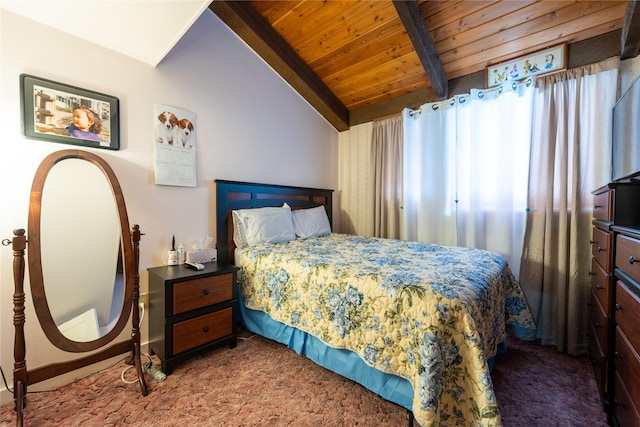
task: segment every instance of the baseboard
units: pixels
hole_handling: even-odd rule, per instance
[[[13,395],[10,391],[6,389],[6,388],[3,383],[2,385],[2,389],[0,389],[0,404],[3,405],[12,401],[13,399]]]
[[[112,366],[128,356],[124,353],[114,357],[73,371],[38,383],[28,387],[28,392],[35,391],[51,391],[68,384]],[[0,392],[0,404],[5,404],[13,401],[13,392],[7,389],[2,382]],[[142,354],[149,354],[149,346],[147,342],[140,345]],[[4,374],[10,387],[12,387],[12,380],[9,376],[11,372],[7,373],[5,370]]]

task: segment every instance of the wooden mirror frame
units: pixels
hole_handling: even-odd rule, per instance
[[[23,414],[26,403],[27,386],[46,380],[124,353],[131,352],[128,362],[134,365],[143,396],[148,393],[140,358],[139,301],[139,242],[141,234],[138,225],[129,226],[124,198],[118,181],[111,167],[101,158],[89,152],[78,150],[63,150],[51,154],[43,160],[36,172],[31,190],[28,222],[29,236],[29,267],[31,291],[35,310],[45,335],[55,346],[65,351],[78,353],[97,350],[106,346],[116,339],[123,330],[130,315],[132,319],[132,331],[131,338],[114,344],[98,352],[73,360],[48,365],[28,371],[25,358],[26,346],[24,331],[25,315],[24,273],[25,269],[24,255],[27,244],[27,238],[23,229],[15,229],[12,243],[14,259],[13,266],[15,287],[14,294],[14,323],[15,329],[14,352],[13,390],[18,427],[23,425]],[[119,214],[121,231],[121,245],[125,277],[125,288],[123,308],[116,324],[108,333],[93,341],[81,342],[71,340],[62,334],[55,323],[47,302],[43,278],[40,248],[40,229],[42,190],[48,174],[53,166],[64,159],[79,159],[88,161],[101,169],[111,186]]]

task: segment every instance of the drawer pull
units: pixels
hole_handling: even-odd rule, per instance
[[[629,262],[630,264],[634,264],[635,260],[633,256],[630,256],[629,258]]]
[[[209,291],[206,289],[203,290],[203,295],[207,296],[208,294],[209,296]]]
[[[596,241],[592,240],[590,240],[589,243],[592,244],[596,243]]]
[[[604,287],[600,285],[596,285],[596,287],[595,287],[597,291],[600,291],[604,289]]]
[[[599,253],[604,251],[604,249],[602,247],[598,246],[597,251],[598,253],[599,251]]]
[[[599,205],[594,205],[594,210],[598,209],[604,207]]]
[[[204,333],[208,333],[209,331],[209,329],[206,325],[204,328],[203,326],[203,331]]]
[[[615,353],[614,351],[614,357],[617,359],[621,359],[623,358],[621,354],[620,356],[620,353],[616,351]]]
[[[599,322],[595,322],[595,327],[597,328],[601,328],[602,326]]]
[[[621,311],[623,307],[619,304],[615,304],[615,310],[617,311]]]

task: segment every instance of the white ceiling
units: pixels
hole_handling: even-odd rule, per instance
[[[38,22],[139,60],[155,67],[173,47],[213,0],[0,0],[0,7]]]

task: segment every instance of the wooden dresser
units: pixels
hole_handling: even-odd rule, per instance
[[[613,230],[616,237],[615,252],[615,280],[616,278],[614,311],[615,323],[614,356],[615,360],[613,417],[615,425],[624,426],[640,426],[640,230],[614,226]]]
[[[223,344],[228,344],[234,348],[237,342],[236,316],[237,306],[237,274],[238,268],[232,265],[220,265],[216,263],[205,263],[205,270],[197,271],[188,268],[183,265],[149,268],[149,343],[151,352],[160,358],[163,370],[168,376],[173,370],[175,365],[190,357],[201,354]]]
[[[594,219],[593,223],[590,316],[590,351],[594,366],[594,370],[605,408],[608,412],[610,424],[621,427],[640,426],[640,207],[640,181],[630,180],[614,182],[594,192]]]
[[[610,398],[608,377],[609,367],[608,363],[609,347],[610,312],[611,304],[613,268],[612,255],[613,232],[610,230],[613,222],[613,211],[614,191],[607,186],[594,192],[593,225],[591,243],[592,258],[591,265],[591,285],[589,307],[589,349],[597,384],[605,409],[608,410]]]

